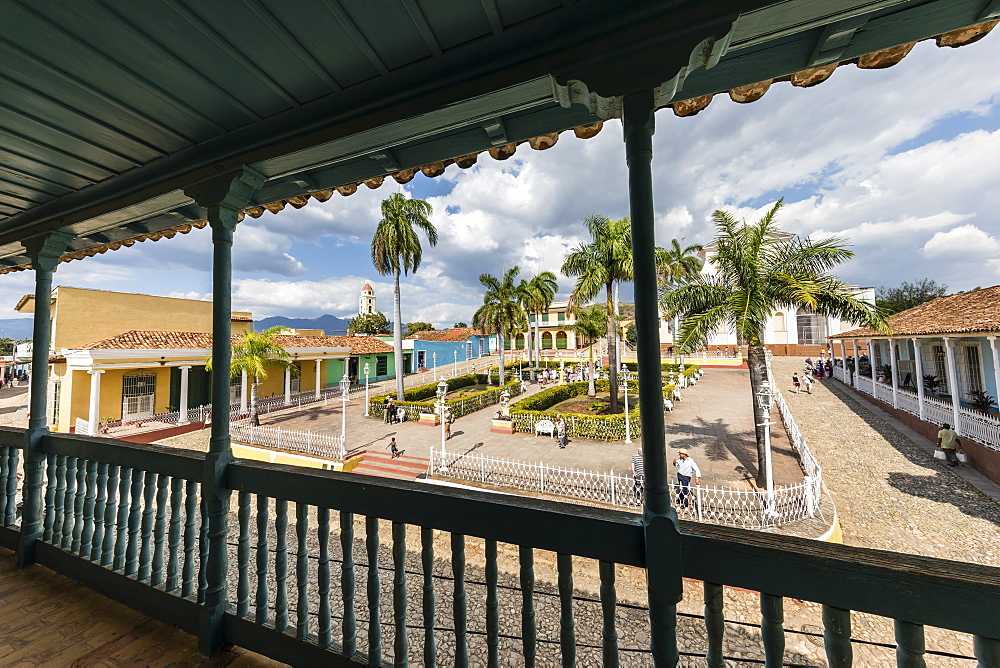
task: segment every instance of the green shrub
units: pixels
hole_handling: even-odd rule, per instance
[[[526,433],[534,433],[534,425],[540,420],[546,419],[554,421],[562,416],[567,423],[567,435],[597,440],[623,440],[626,434],[624,414],[608,415],[595,415],[564,413],[547,409],[563,401],[588,393],[588,382],[575,382],[556,386],[537,393],[512,404],[510,411],[515,431]],[[640,414],[638,406],[633,406],[629,412],[631,437],[636,438],[641,436]],[[609,392],[610,382],[605,379],[594,382],[598,392]],[[632,380],[628,382],[630,393],[638,391],[638,381]]]
[[[520,383],[516,378],[503,386],[467,395],[459,399],[453,399],[446,402],[455,417],[460,417],[490,405],[498,403],[500,394],[506,389],[513,396],[520,394],[521,388]],[[421,412],[428,413],[436,413],[436,402],[437,382],[404,390],[404,401],[396,403],[396,407],[405,409],[408,420],[417,420]],[[468,386],[488,383],[487,374],[479,373],[460,376],[448,380],[448,392]],[[385,398],[394,398],[395,393],[384,393],[370,398],[369,414],[380,417]]]

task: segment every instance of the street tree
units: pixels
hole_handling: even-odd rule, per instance
[[[528,326],[529,350],[534,352],[534,359],[537,366],[540,356],[540,322],[541,314],[549,309],[558,290],[557,278],[553,272],[545,271],[529,279],[522,279],[518,287],[519,301],[525,312],[533,314],[535,322],[535,335],[532,337],[530,320]]]
[[[903,281],[899,286],[893,287],[881,286],[876,289],[876,304],[888,315],[894,314],[909,309],[926,302],[948,294],[948,286],[944,284],[938,284],[934,279],[925,278],[912,282]]]
[[[483,299],[483,304],[473,315],[473,326],[485,332],[495,332],[498,338],[500,385],[504,382],[504,357],[505,339],[511,337],[514,332],[527,329],[527,317],[520,303],[518,286],[515,282],[520,269],[515,266],[506,271],[500,279],[488,274],[480,275],[479,280],[486,289]]]
[[[382,216],[372,240],[371,253],[374,266],[381,275],[392,274],[394,282],[394,314],[393,327],[397,401],[404,401],[401,303],[400,294],[400,275],[418,271],[422,257],[422,248],[418,232],[423,232],[430,246],[436,246],[438,239],[437,230],[428,219],[433,210],[430,204],[423,200],[406,198],[402,193],[395,193],[381,202]]]
[[[383,335],[391,333],[390,324],[385,314],[380,312],[375,313],[361,314],[352,319],[348,327],[348,335]]]
[[[599,304],[586,307],[579,307],[573,311],[577,322],[571,327],[577,335],[591,341],[589,348],[589,373],[588,396],[596,396],[595,373],[593,354],[593,342],[606,331],[607,323],[607,312],[605,307]],[[616,394],[613,388],[611,393]]]
[[[717,210],[713,215],[716,231],[716,252],[710,260],[716,270],[713,275],[700,274],[661,294],[661,306],[667,316],[680,315],[683,319],[678,338],[681,350],[690,350],[705,343],[720,327],[727,326],[736,333],[739,343],[749,347],[750,380],[758,450],[758,482],[765,483],[764,409],[756,398],[768,376],[766,352],[762,342],[762,333],[768,317],[776,310],[806,308],[819,315],[835,317],[888,333],[885,315],[880,309],[857,298],[853,289],[827,272],[854,255],[840,238],[829,238],[817,241],[778,234],[776,217],[782,205],[780,199],[759,222],[751,224],[736,221],[728,212]]]
[[[291,362],[289,354],[278,342],[279,335],[286,329],[281,326],[276,326],[260,331],[247,330],[243,332],[232,346],[232,358],[229,373],[234,378],[241,375],[245,371],[251,383],[250,402],[249,406],[251,423],[256,426],[260,424],[258,410],[258,387],[261,381],[266,379],[270,369],[276,368],[282,370],[289,369],[292,375],[298,376],[298,367]],[[205,365],[207,370],[212,371],[212,358],[208,357]]]

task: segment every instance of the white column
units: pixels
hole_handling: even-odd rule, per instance
[[[876,370],[876,356],[872,338],[866,340],[870,366],[870,370],[872,383],[872,396],[877,396],[875,387],[876,388],[877,383],[876,378],[877,377]]]
[[[573,330],[569,330],[567,334],[568,336],[568,342],[567,347],[570,349],[574,349],[577,347],[576,338],[576,332]]]
[[[321,367],[322,359],[315,359],[315,374],[316,378],[315,397],[317,399],[321,398],[320,397],[322,387],[321,382]]]
[[[987,338],[990,344],[993,360],[993,366],[995,385],[995,393],[1000,393],[1000,358],[1000,347],[998,347],[997,336],[988,336]]]
[[[844,383],[850,385],[852,382],[849,376],[850,372],[846,363],[846,344],[844,340],[840,340],[841,360],[841,366],[843,374]]]
[[[898,396],[898,360],[895,351],[895,340],[891,338],[888,339],[889,351],[889,355],[891,370],[891,376],[893,396],[893,407],[897,409],[899,408]]]
[[[859,368],[859,356],[858,339],[852,339],[853,352],[854,366],[854,370],[852,374],[852,386],[856,388],[858,384]]]
[[[90,370],[91,378],[90,396],[88,422],[89,435],[98,435],[100,416],[99,412],[100,408],[100,397],[101,375],[105,372],[102,370]]]
[[[241,413],[246,413],[248,409],[248,375],[246,370],[242,370],[241,375],[240,402],[240,409]]]
[[[180,389],[179,424],[186,424],[188,421],[189,384],[189,372],[192,366],[180,366],[181,373],[180,378]]]
[[[925,420],[925,391],[923,379],[922,359],[920,341],[917,337],[913,337],[912,340],[914,352],[915,369],[919,411],[918,416],[920,420]]]
[[[284,374],[284,398],[285,404],[289,404],[291,401],[291,365],[286,366]]]
[[[948,371],[948,381],[949,391],[951,395],[953,415],[953,428],[961,436],[963,432],[960,428],[959,420],[960,414],[959,410],[960,402],[958,383],[957,365],[955,355],[955,340],[951,337],[944,337],[946,352]]]

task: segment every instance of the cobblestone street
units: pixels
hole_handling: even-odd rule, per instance
[[[813,384],[813,395],[788,392],[792,373],[802,369],[800,358],[773,358],[774,373],[803,434],[823,468],[824,481],[837,506],[846,544],[904,552],[1000,567],[1000,506],[932,456],[889,420],[835,380],[824,379]]]

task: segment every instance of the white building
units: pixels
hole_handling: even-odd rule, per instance
[[[775,310],[767,320],[763,334],[763,344],[775,354],[782,355],[815,354],[829,345],[827,338],[829,334],[855,328],[859,324],[816,314],[806,309],[792,309],[784,308]],[[727,328],[718,330],[709,340],[707,344],[710,351],[736,347],[738,343],[736,333]],[[703,263],[702,275],[711,276],[718,270],[712,261],[716,251],[715,242],[705,245],[699,256]],[[673,343],[673,322],[661,318],[660,342]],[[875,291],[873,287],[853,287],[856,297],[870,303],[875,303]],[[779,231],[775,236],[779,238],[791,238],[796,235]]]
[[[359,310],[358,315],[376,314],[376,300],[372,286],[368,282],[362,288],[359,299]]]

